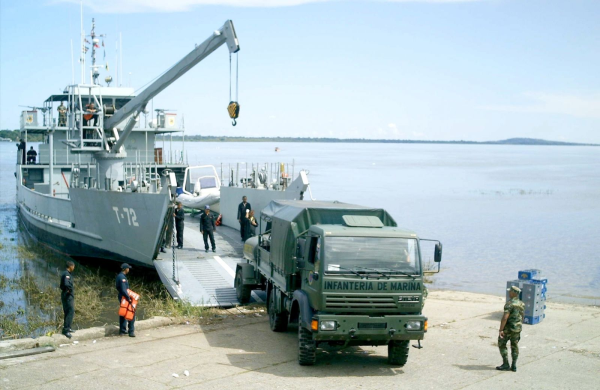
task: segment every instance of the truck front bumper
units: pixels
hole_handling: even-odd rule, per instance
[[[313,334],[313,339],[317,341],[339,341],[350,342],[353,344],[362,344],[371,345],[386,344],[391,340],[422,340],[426,331],[426,324],[427,318],[421,315],[408,315],[394,316],[394,315],[375,317],[354,315],[317,314],[312,318],[311,327]]]

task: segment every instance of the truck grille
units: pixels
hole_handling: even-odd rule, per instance
[[[358,326],[358,328],[361,329],[386,329],[387,327],[387,323],[360,323],[359,321]]]
[[[393,296],[356,296],[334,295],[327,295],[325,304],[326,308],[333,309],[347,309],[355,310],[364,309],[397,310],[397,304]]]

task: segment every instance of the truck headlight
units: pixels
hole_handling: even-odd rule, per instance
[[[407,330],[420,330],[422,325],[421,321],[408,321],[405,326]]]
[[[325,331],[333,331],[337,329],[337,322],[332,320],[326,320],[320,322],[320,330]]]

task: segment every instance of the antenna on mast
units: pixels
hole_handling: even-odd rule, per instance
[[[123,84],[123,72],[122,65],[123,59],[122,46],[122,34],[123,33],[119,32],[119,52],[120,68],[119,72],[120,76],[120,82],[121,84],[119,86]],[[119,66],[119,64],[116,65]]]
[[[99,70],[97,69],[101,66],[96,64],[96,49],[100,47],[99,43],[101,38],[105,37],[105,34],[95,34],[95,20],[96,19],[92,18],[92,27],[90,35],[92,48],[92,55],[91,53],[92,61],[92,82],[94,85],[98,85]]]
[[[75,84],[75,71],[74,56],[73,45],[73,41],[72,38],[70,42],[71,46],[71,58],[72,76],[72,84]]]
[[[80,38],[81,50],[80,54],[81,76],[81,83],[85,85],[85,55],[86,51],[85,42],[85,35],[83,25],[83,3],[81,0],[80,5]]]

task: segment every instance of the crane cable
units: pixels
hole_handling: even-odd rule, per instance
[[[231,52],[229,55],[229,63],[230,67],[229,72],[229,92],[230,102],[227,108],[230,118],[232,118],[232,126],[236,126],[237,122],[236,121],[239,115],[240,106],[238,102],[239,74],[238,70],[239,66],[238,54],[236,52],[236,93],[235,99],[237,100],[232,100],[232,65]]]

